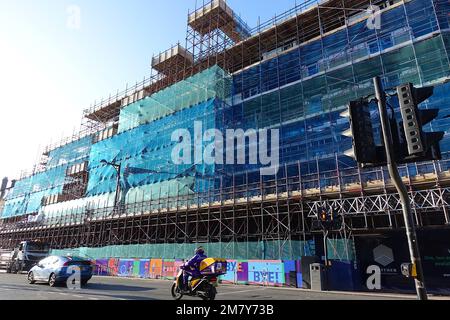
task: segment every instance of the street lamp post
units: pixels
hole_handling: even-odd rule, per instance
[[[103,160],[100,162],[106,166],[108,165],[111,166],[116,170],[117,174],[116,187],[114,203],[114,210],[117,210],[118,208],[119,201],[121,189],[120,183],[121,173],[121,169],[122,167],[120,163],[119,164],[111,162],[105,161],[107,160]]]
[[[120,193],[122,192],[121,187],[120,180],[122,173],[122,164],[113,162],[110,162],[106,160],[102,160],[99,162],[106,166],[112,166],[116,170],[117,174],[116,190],[114,204],[114,210],[118,210],[123,205],[120,197],[121,197]],[[140,173],[155,174],[165,174],[174,175],[174,178],[179,178],[184,177],[196,167],[195,166],[188,168],[185,172],[181,173],[170,172],[153,170],[149,169],[142,169],[127,167],[126,172],[129,168],[131,170],[135,170]]]

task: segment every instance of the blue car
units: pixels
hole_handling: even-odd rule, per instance
[[[86,285],[93,275],[93,264],[88,260],[76,257],[66,256],[68,257],[58,256],[50,256],[40,261],[37,265],[32,268],[28,274],[28,280],[31,285],[37,282],[46,282],[52,287],[62,284],[67,284],[67,281],[74,272],[79,270],[80,274],[80,281],[82,286]]]

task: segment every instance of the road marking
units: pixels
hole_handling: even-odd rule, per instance
[[[237,291],[222,293],[217,294],[219,295],[226,295],[240,293],[252,292],[259,291],[264,291],[267,289],[265,288],[258,290],[247,290]]]

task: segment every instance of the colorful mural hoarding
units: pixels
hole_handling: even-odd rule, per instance
[[[306,267],[301,265],[306,261],[304,258],[301,260],[275,260],[271,261],[257,260],[246,261],[238,260],[227,260],[227,274],[220,277],[222,283],[243,284],[270,286],[286,286],[294,288],[301,288],[306,286],[303,282],[304,276],[308,277],[308,274],[303,274],[302,269]],[[183,265],[183,260],[167,259],[113,259],[100,259],[92,261],[94,265],[94,275],[128,277],[152,279],[160,279],[173,280],[177,276],[180,266]],[[350,290],[349,285],[358,281],[352,278],[357,271],[352,262],[344,262],[334,261],[330,281],[332,286],[341,290]]]
[[[222,283],[232,283],[232,284],[236,283],[237,279],[237,262],[239,261],[233,260],[227,260],[227,273],[224,275],[220,277]]]
[[[297,275],[297,288],[304,288],[303,281],[303,275],[300,273],[295,274]]]
[[[297,280],[297,288],[302,288],[306,289],[307,288],[303,280],[303,279],[302,260],[296,260],[296,264]]]
[[[236,268],[238,269],[236,270],[237,276],[237,283],[240,284],[248,284],[249,280],[248,274],[249,275],[248,269],[249,267],[248,262],[238,261]]]
[[[162,259],[151,259],[150,262],[149,278],[154,279],[159,279],[162,277],[163,261]]]
[[[94,265],[94,269],[93,274],[100,276],[107,276],[108,274],[108,259],[101,259],[93,261]]]
[[[244,261],[231,260],[227,260],[227,274],[223,276],[221,276],[221,279],[223,283],[243,284],[248,284],[248,262]]]
[[[141,260],[138,259],[134,260],[133,265],[133,277],[138,278],[140,277],[140,261]]]
[[[163,260],[162,273],[162,278],[165,279],[172,279],[174,278],[175,260]]]
[[[108,260],[108,275],[111,276],[118,276],[119,270],[119,259],[112,258]]]
[[[118,276],[121,277],[132,277],[133,275],[134,260],[126,259],[121,259],[119,262],[119,271]]]
[[[242,284],[273,286],[279,286],[302,287],[301,261],[286,261],[276,260],[272,261],[254,260],[250,261],[234,260],[227,260],[227,274],[220,277],[223,283]],[[103,275],[110,275],[114,276],[173,280],[176,276],[183,261],[172,259],[165,260],[161,259],[143,259],[139,260],[135,259],[106,259],[104,260],[97,260],[96,274]]]
[[[139,277],[142,278],[146,279],[150,278],[150,259],[143,259],[139,261]]]
[[[285,276],[284,265],[282,261],[274,260],[276,261],[248,261],[248,272],[249,284],[259,285],[274,286],[283,286],[285,283]]]
[[[168,260],[163,260],[162,273],[162,278],[165,279],[170,280],[174,280],[176,277],[179,271],[181,265],[183,265],[183,260],[178,260],[170,259]]]
[[[175,259],[175,263],[174,266],[176,271],[175,272],[175,278],[176,276],[177,275],[179,271],[181,266],[184,264],[184,260],[177,259],[176,261]]]
[[[287,260],[289,261],[283,261],[284,266],[285,278],[285,285],[288,287],[296,288],[297,286],[297,281],[298,277],[297,276],[296,265],[297,265],[296,261],[292,260]]]

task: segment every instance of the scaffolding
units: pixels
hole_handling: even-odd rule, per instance
[[[186,66],[192,66],[194,62],[193,60],[193,56],[189,53],[179,44],[162,53],[157,56],[153,57],[152,62],[152,68],[156,70],[165,75],[173,73],[173,68],[182,68]]]
[[[358,168],[348,168],[312,174],[302,174],[303,163],[283,167],[278,179],[264,179],[251,183],[245,180],[248,176],[233,176],[234,186],[195,194],[158,197],[153,200],[128,204],[120,212],[111,207],[91,207],[87,209],[73,208],[68,212],[46,216],[44,221],[37,225],[11,220],[2,226],[0,233],[0,246],[8,247],[25,238],[39,239],[50,243],[53,249],[88,247],[96,248],[109,246],[149,244],[160,245],[175,246],[180,243],[219,243],[223,245],[233,243],[278,243],[277,252],[270,255],[275,259],[295,258],[293,243],[305,243],[315,234],[322,234],[318,215],[322,210],[331,208],[343,217],[342,227],[332,231],[331,238],[348,240],[355,235],[399,229],[403,228],[401,204],[392,182],[384,168],[363,171]],[[450,226],[450,160],[401,167],[402,177],[408,185],[418,228]],[[336,167],[342,165],[336,156]],[[414,169],[421,174],[410,174]]]
[[[304,57],[305,61],[311,61],[309,66],[298,66],[304,77],[368,56],[373,48],[360,46],[373,40],[385,41],[385,34],[389,33],[396,25],[396,21],[386,21],[382,33],[368,30],[353,30],[368,18],[367,8],[371,5],[379,5],[384,13],[395,9],[405,10],[402,6],[409,5],[409,1],[331,0],[324,3],[316,0],[308,0],[265,23],[261,23],[255,28],[242,27],[246,34],[242,38],[230,37],[228,32],[223,28],[231,14],[223,12],[224,1],[213,1],[189,13],[189,21],[185,48],[178,45],[153,58],[152,65],[156,66],[156,73],[133,86],[115,95],[101,101],[85,111],[85,118],[105,122],[118,117],[122,100],[142,90],[149,96],[175,83],[218,64],[224,70],[232,74],[268,60],[272,59],[301,47],[305,49],[312,49],[310,54]],[[405,42],[424,34],[424,22],[417,17],[415,21],[405,21],[403,27],[397,25],[394,41]],[[430,1],[431,5],[427,8],[439,13],[446,5],[441,1]],[[168,55],[170,59],[165,64],[156,63]],[[422,23],[416,30],[411,30],[414,22]],[[328,75],[330,83],[337,80],[332,73]],[[276,73],[273,78],[286,77],[281,73]],[[424,79],[414,79],[416,83],[425,83]],[[417,12],[410,12],[420,15],[422,8],[416,8]],[[429,31],[435,31],[446,26],[438,26]],[[359,80],[355,75],[351,81],[355,82]],[[326,38],[335,39],[328,44]],[[241,20],[233,13],[234,20]],[[366,85],[362,83],[357,87],[362,88]],[[406,11],[401,18],[405,19]],[[296,52],[291,53],[300,57]],[[393,42],[391,46],[397,45]]]
[[[214,0],[188,15],[188,25],[194,30],[198,32],[203,36],[211,33],[213,27],[219,29],[236,43],[246,39],[250,36],[250,27],[237,15],[234,12],[227,4],[225,0]]]
[[[44,219],[38,223],[28,222],[27,215],[38,213],[38,194],[31,209],[20,213],[24,216],[9,216],[0,222],[0,246],[10,246],[25,238],[39,239],[49,242],[54,249],[90,247],[149,245],[162,246],[171,253],[176,245],[200,243],[234,249],[232,257],[252,257],[250,252],[263,243],[273,244],[271,259],[296,258],[300,254],[298,248],[322,232],[318,217],[320,210],[333,210],[343,216],[343,226],[330,234],[337,249],[337,239],[350,240],[355,236],[403,228],[399,198],[386,170],[382,168],[362,170],[342,154],[352,143],[339,135],[348,124],[338,115],[348,102],[371,93],[373,76],[382,74],[385,87],[394,87],[404,82],[436,85],[436,93],[427,106],[449,111],[450,45],[448,14],[450,6],[445,0],[427,0],[385,1],[353,0],[305,1],[280,16],[251,29],[222,1],[214,0],[189,13],[185,46],[179,44],[152,58],[153,73],[141,82],[96,103],[83,113],[82,133],[45,150],[44,156],[48,157],[56,150],[86,138],[91,140],[89,155],[59,169],[58,183],[44,185],[43,196],[73,194],[62,203],[53,203],[41,208]],[[281,132],[281,170],[275,177],[261,177],[258,168],[238,166],[231,168],[200,168],[192,177],[176,180],[170,174],[138,175],[131,180],[125,205],[119,210],[113,206],[115,177],[112,168],[108,171],[98,165],[102,157],[123,161],[145,170],[168,169],[159,157],[170,147],[167,130],[198,118],[225,129],[278,128]],[[402,175],[409,188],[417,225],[421,228],[450,226],[450,167],[447,153],[443,161],[402,166]],[[369,5],[380,5],[383,22],[383,30],[371,30],[366,27]],[[448,130],[448,120],[440,119],[433,124],[434,131]],[[49,170],[51,161],[47,158],[42,161],[43,171]],[[450,151],[450,140],[447,136],[442,149]],[[238,254],[237,243],[247,247]],[[180,173],[187,168],[168,168]],[[26,197],[26,192],[11,196]]]

